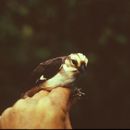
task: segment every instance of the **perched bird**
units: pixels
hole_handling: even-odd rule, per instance
[[[71,86],[81,73],[85,71],[87,66],[88,60],[86,56],[81,53],[73,53],[67,56],[58,57],[51,59],[50,59],[46,61],[41,63],[34,69],[33,74],[35,81],[35,87],[29,90],[24,94],[24,98],[33,96],[34,94],[43,89],[44,90],[50,91],[55,88],[58,87],[62,87]]]

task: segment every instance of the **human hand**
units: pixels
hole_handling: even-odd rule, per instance
[[[13,106],[8,108],[4,111],[0,117],[0,128],[9,128],[16,129],[14,128],[20,129],[18,128],[25,129],[72,129],[71,124],[69,116],[70,102],[70,100],[71,90],[68,88],[59,87],[54,89],[50,92],[43,90],[42,90],[34,95],[33,97],[28,97],[24,99],[19,99]]]

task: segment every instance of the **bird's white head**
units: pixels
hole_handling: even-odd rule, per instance
[[[69,71],[78,72],[85,71],[85,70],[87,66],[88,60],[86,56],[81,53],[73,53],[69,55],[68,55],[64,62],[63,67],[65,71]]]

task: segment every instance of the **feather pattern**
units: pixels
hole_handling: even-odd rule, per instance
[[[48,79],[52,77],[58,73],[60,68],[60,67],[64,61],[66,57],[67,56],[61,56],[63,57],[58,57],[51,59],[48,60],[39,64],[33,71],[32,74],[32,79],[33,79],[32,81],[38,85],[40,83],[47,80]],[[41,75],[43,78],[44,76],[44,80],[40,80]]]

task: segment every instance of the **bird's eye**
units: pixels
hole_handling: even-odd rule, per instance
[[[76,67],[77,65],[78,64],[76,60],[72,60],[72,62]]]

